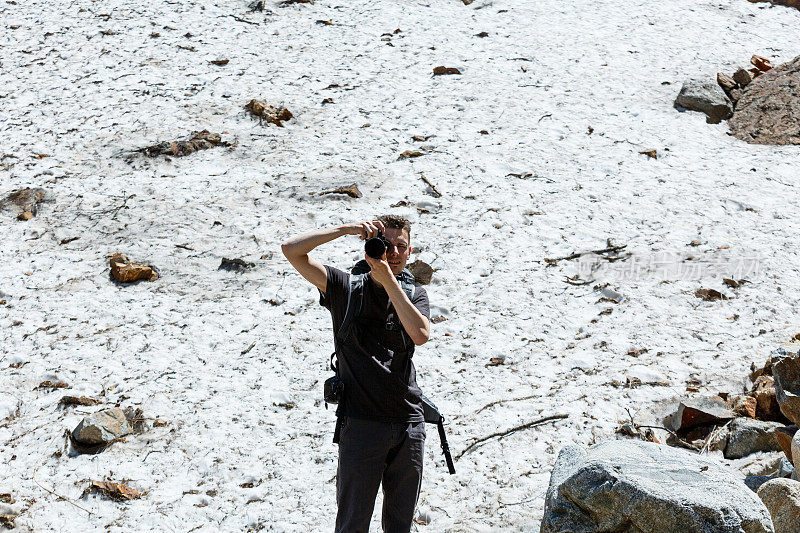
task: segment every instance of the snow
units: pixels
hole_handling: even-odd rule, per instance
[[[454,454],[484,436],[558,413],[570,417],[488,441],[456,461],[457,475],[448,476],[434,428],[429,428],[423,489],[418,507],[419,531],[537,531],[550,469],[561,446],[610,440],[629,410],[644,424],[686,395],[686,380],[700,379],[702,394],[739,390],[748,368],[798,331],[797,148],[746,145],[697,113],[676,111],[671,105],[684,78],[731,72],[757,52],[778,65],[798,54],[800,11],[739,0],[648,2],[641,0],[477,0],[330,2],[281,7],[267,0],[267,13],[247,12],[248,0],[129,2],[124,1],[3,2],[0,69],[0,195],[21,187],[43,187],[51,199],[30,222],[18,222],[10,210],[0,217],[0,419],[0,491],[15,495],[19,530],[330,531],[335,517],[333,414],[320,400],[332,343],[329,315],[317,305],[318,295],[281,257],[279,243],[298,232],[397,212],[413,219],[412,244],[437,271],[428,289],[434,315],[444,316],[416,357],[419,384],[442,410]],[[119,403],[168,422],[93,455],[71,455],[63,434],[87,413]],[[215,148],[180,158],[145,159],[133,150],[204,129],[221,133],[234,147]],[[159,268],[159,280],[123,287],[109,281],[107,256],[117,252]],[[146,496],[123,504],[81,494],[92,479],[124,480]],[[242,108],[252,97],[289,108],[296,117],[282,128],[258,124]],[[361,257],[361,241],[344,238],[319,248],[318,259],[345,269]],[[633,255],[613,263],[594,255],[549,266],[542,260],[606,247],[609,239]],[[63,408],[56,404],[63,394],[98,396],[104,406]],[[622,387],[632,366],[636,374],[665,380],[669,386]],[[257,263],[243,274],[217,270],[223,256]],[[359,199],[315,194],[353,182],[365,195]],[[697,288],[717,288],[732,299],[708,303],[693,297]],[[34,389],[50,376],[70,383],[68,390]],[[398,161],[401,151],[431,146],[422,157]],[[438,65],[460,68],[462,75],[431,76]],[[730,290],[720,280],[735,275],[751,282]],[[38,482],[93,514],[45,492],[34,480]],[[434,199],[420,173],[443,193]],[[502,365],[486,366],[495,355],[507,358]],[[609,294],[623,297],[620,303],[598,300]],[[655,148],[657,161],[638,153]],[[585,285],[566,284],[576,274]]]

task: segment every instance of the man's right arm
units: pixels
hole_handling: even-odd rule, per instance
[[[363,239],[377,235],[378,231],[383,229],[381,222],[362,222],[308,232],[289,239],[282,244],[281,248],[284,255],[296,270],[307,280],[324,293],[327,285],[327,274],[323,265],[308,255],[313,249],[323,244],[345,235],[359,235]]]

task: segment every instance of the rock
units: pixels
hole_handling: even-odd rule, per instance
[[[274,124],[279,127],[283,127],[282,122],[287,121],[293,118],[293,114],[287,109],[284,107],[276,107],[254,99],[253,99],[244,106],[244,107],[261,120]]]
[[[793,466],[795,467],[796,475],[800,470],[800,431],[795,433],[792,439],[791,446],[791,451]]]
[[[782,477],[790,478],[794,475],[796,470],[790,461],[785,457],[783,457],[780,462],[778,471],[777,476]]]
[[[89,397],[85,396],[78,397],[72,396],[63,396],[59,402],[59,405],[63,405],[67,406],[74,405],[86,406],[97,405],[101,403],[101,401],[94,398]]]
[[[695,296],[705,301],[712,301],[725,300],[729,299],[726,295],[714,289],[699,289],[695,291]]]
[[[220,265],[219,264],[218,270],[224,270],[241,273],[246,271],[251,268],[255,267],[255,263],[247,262],[240,258],[231,259],[223,258]]]
[[[222,141],[220,134],[202,130],[203,131],[193,133],[188,141],[164,141],[160,143],[137,150],[149,157],[153,157],[161,155],[172,156],[178,157],[188,155],[197,151],[219,146],[232,146],[229,142]]]
[[[800,525],[800,482],[781,478],[768,481],[761,486],[758,491],[759,496],[771,515],[775,533],[797,533]]]
[[[728,459],[738,459],[756,452],[781,451],[775,436],[776,429],[784,425],[780,423],[743,418],[737,418],[729,425],[728,441],[724,451],[724,457]]]
[[[730,123],[732,133],[736,137],[749,143],[760,144],[781,145],[800,144],[800,100],[797,96],[797,87],[800,83],[800,56],[787,63],[775,67],[753,81],[747,88],[737,104],[736,111]]]
[[[685,81],[675,101],[675,106],[691,110],[704,112],[708,116],[707,122],[716,124],[731,117],[733,110],[732,103],[719,85],[710,80],[699,80],[695,79]]]
[[[793,457],[791,448],[792,438],[797,432],[798,426],[794,425],[777,428],[775,432],[775,437],[778,444],[788,460],[791,462]]]
[[[754,397],[746,395],[740,395],[733,398],[732,403],[732,410],[738,415],[756,419],[757,402]]]
[[[398,156],[398,160],[409,159],[419,157],[425,154],[421,151],[417,150],[405,150]]]
[[[617,532],[633,533],[738,532],[751,533],[772,531],[769,513],[755,494],[749,491],[737,475],[710,459],[686,451],[646,442],[625,440],[604,442],[586,449],[574,445],[563,448],[552,471],[540,533],[570,532],[575,533]]]
[[[336,194],[343,194],[348,196],[352,198],[361,198],[363,195],[356,184],[354,183],[348,186],[343,186],[332,190],[328,190],[318,193],[319,195]]]
[[[717,73],[717,82],[724,91],[729,95],[731,90],[735,89],[737,85],[736,81],[730,76],[724,73]]]
[[[658,154],[656,149],[647,149],[639,152],[639,154],[648,156],[649,158],[654,159],[658,159]]]
[[[723,401],[718,397],[707,397],[681,401],[675,413],[665,418],[664,423],[666,426],[674,431],[683,431],[697,426],[715,423],[720,424],[735,418],[735,414],[729,410]]]
[[[26,188],[22,189],[17,189],[13,190],[0,200],[0,210],[13,206],[17,212],[17,219],[23,221],[28,221],[36,215],[40,204],[45,200],[46,195],[44,189],[34,188]]]
[[[758,55],[753,55],[750,61],[759,71],[764,72],[772,69],[773,67],[771,63],[768,59]]]
[[[740,67],[733,75],[733,79],[740,87],[744,88],[753,81],[754,77],[752,73],[745,69]]]
[[[773,452],[771,453],[762,453],[756,454],[745,459],[746,464],[738,466],[739,472],[744,476],[766,476],[775,477],[779,472],[781,465],[781,461],[786,458],[779,452]]]
[[[745,485],[749,488],[754,492],[758,492],[758,489],[765,483],[775,478],[771,476],[746,476],[744,480]]]
[[[426,285],[430,284],[434,270],[430,265],[420,260],[415,260],[415,261],[407,265],[407,267],[414,277],[416,282],[422,285]]]
[[[433,76],[444,75],[452,75],[461,74],[461,72],[458,68],[452,67],[437,66],[433,70]]]
[[[121,408],[113,408],[96,412],[84,418],[72,432],[73,439],[79,444],[91,446],[108,444],[114,440],[130,433],[131,429],[126,419],[125,414]]]
[[[776,398],[782,413],[793,423],[800,426],[800,354],[797,353],[797,348],[795,347],[789,352],[782,348],[779,356],[773,359],[773,375],[775,382]]]
[[[143,280],[150,281],[155,281],[159,276],[156,270],[151,266],[131,262],[126,255],[116,253],[109,257],[109,261],[111,272],[111,276],[117,281],[121,283],[130,283]]]
[[[84,491],[84,494],[92,492],[96,492],[116,501],[126,501],[140,498],[142,493],[121,483],[106,481],[92,481],[90,486]]]
[[[756,401],[756,418],[764,420],[772,420],[777,421],[784,420],[776,396],[774,381],[773,377],[766,375],[761,375],[755,381],[750,394]]]

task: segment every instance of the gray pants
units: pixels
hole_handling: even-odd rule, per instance
[[[425,433],[424,422],[412,423],[384,423],[345,417],[340,433],[337,478],[337,498],[338,508],[335,533],[367,533],[379,485],[383,485],[384,498],[382,516],[383,531],[389,533],[408,533],[411,528],[422,479]]]

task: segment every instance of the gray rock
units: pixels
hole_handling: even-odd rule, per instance
[[[689,110],[700,111],[707,115],[707,122],[716,124],[731,117],[733,113],[733,105],[721,87],[713,79],[690,79],[684,83],[675,101],[675,106],[684,108]]]
[[[570,532],[578,533],[618,532],[623,533],[683,533],[687,532],[742,533],[773,532],[772,524],[767,510],[755,494],[747,489],[740,477],[721,465],[705,457],[683,450],[647,442],[622,440],[605,442],[585,449],[574,445],[563,448],[552,471],[540,533]]]
[[[793,474],[794,474],[796,470],[791,462],[785,457],[780,462],[778,471],[777,476],[782,477],[791,478]]]
[[[797,96],[797,87],[800,82],[800,57],[774,68],[753,80],[746,88],[737,103],[736,111],[730,122],[732,135],[748,143],[775,145],[800,145],[800,100]]]
[[[758,492],[758,489],[765,483],[775,478],[771,476],[746,476],[744,480],[745,485],[749,488],[754,492]]]
[[[775,533],[797,533],[800,529],[800,482],[787,479],[775,479],[763,484],[758,491],[758,495],[769,510],[775,529]]]
[[[118,438],[130,433],[131,429],[127,421],[123,410],[119,408],[112,408],[94,413],[84,418],[72,432],[72,436],[77,443],[85,445],[96,445],[107,444]]]
[[[674,431],[684,431],[701,425],[714,424],[721,424],[736,417],[735,415],[718,396],[712,397],[704,397],[684,400],[680,403],[676,412],[668,416],[663,420],[666,427]]]
[[[793,437],[791,446],[792,454],[792,459],[796,472],[800,472],[800,431],[797,431]]]
[[[795,347],[779,349],[777,356],[773,358],[773,374],[775,381],[776,397],[782,413],[796,425],[800,426],[800,355]]]
[[[779,422],[771,422],[745,418],[736,418],[729,426],[728,440],[724,452],[725,459],[738,459],[757,452],[782,451],[775,435],[776,430],[785,426]]]

